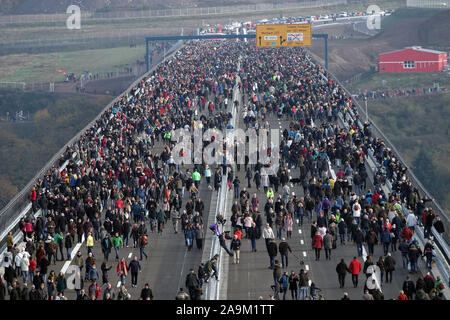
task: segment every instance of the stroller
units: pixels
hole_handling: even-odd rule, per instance
[[[312,300],[325,300],[325,298],[321,292],[322,290],[319,288],[315,286],[314,282],[312,282],[310,288],[310,294],[309,299]]]

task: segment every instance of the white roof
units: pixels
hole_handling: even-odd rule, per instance
[[[430,49],[425,49],[420,46],[412,46],[410,47],[405,47],[404,49],[400,49],[392,51],[381,53],[382,54],[387,54],[401,51],[407,49],[412,49],[416,51],[426,52],[430,53],[439,54],[445,54],[446,52],[439,51]]]

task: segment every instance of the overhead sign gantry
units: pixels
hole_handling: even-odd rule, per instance
[[[312,37],[311,28],[311,24],[279,24],[275,25],[256,25],[256,47],[287,47],[308,46],[312,45],[311,41]]]

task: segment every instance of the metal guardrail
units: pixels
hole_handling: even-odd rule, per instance
[[[46,164],[28,183],[0,212],[0,228],[3,232],[0,238],[0,246],[3,242],[5,237],[9,231],[15,229],[16,226],[14,222],[16,221],[18,217],[25,217],[30,213],[31,207],[29,198],[32,188],[38,180],[43,178],[46,172],[55,167],[59,168],[58,162],[62,154],[65,155],[69,147],[74,149],[72,152],[78,150],[78,141],[81,136],[94,127],[97,121],[102,117],[104,113],[114,105],[123,95],[128,93],[130,89],[138,84],[142,78],[153,72],[164,59],[162,56],[149,72],[140,77],[127,89],[119,95],[102,110],[97,117],[93,120],[81,130],[55,154],[53,156]],[[183,42],[178,42],[169,49],[168,54],[172,54],[182,46]],[[73,160],[79,161],[78,156]],[[67,165],[65,161],[61,166]],[[170,57],[168,56],[166,60]]]
[[[419,191],[422,196],[425,195],[432,200],[434,198],[422,184],[419,180],[414,173],[412,169],[403,158],[398,150],[395,146],[389,139],[375,123],[372,118],[365,113],[365,108],[362,107],[356,99],[354,99],[354,102],[357,107],[358,114],[364,114],[365,118],[369,120],[373,129],[375,129],[371,131],[377,136],[383,139],[385,145],[391,149],[397,159],[399,159],[403,166],[408,169],[407,172],[409,179],[412,183]],[[445,228],[445,230],[450,231],[450,219],[443,209],[436,201],[431,201],[429,207],[430,205],[439,216],[440,216]],[[337,82],[342,89],[351,97],[350,93],[337,79],[331,72],[327,71],[327,72],[335,82]],[[445,232],[442,238],[445,240],[447,247],[450,243],[450,236],[449,232]],[[360,120],[358,123],[359,127],[362,128],[362,124]],[[433,233],[437,235],[437,232],[433,228]]]
[[[433,226],[432,231],[434,242],[437,246],[437,249],[435,246],[436,264],[446,284],[448,283],[450,274],[449,269],[449,262],[448,233],[444,233],[444,238],[439,235]],[[373,132],[384,140],[386,145],[388,145],[405,167],[409,169],[406,165],[406,163],[401,157],[398,151],[394,146],[378,127],[372,121],[369,116],[368,119],[376,130]],[[420,183],[411,170],[406,171],[412,179],[412,181],[410,180],[414,185],[419,187],[420,192],[427,195],[430,199],[432,198],[424,187]],[[449,221],[448,217],[439,205],[433,201],[435,211],[439,213],[447,231],[448,229]],[[349,113],[354,121],[355,119],[359,128],[363,130],[363,126],[356,113],[354,113],[352,109],[349,109]],[[334,81],[345,91],[347,95],[351,96],[347,89],[343,86],[331,72],[327,71],[329,77]],[[426,243],[423,232],[420,228],[417,228],[416,236],[418,236],[422,243]],[[380,165],[371,152],[369,152],[368,156],[375,165]],[[392,192],[392,184],[387,180],[386,186],[388,193]],[[407,209],[402,202],[402,209],[404,214],[407,215],[411,212]],[[364,109],[359,105],[358,101],[355,101],[355,105],[364,113],[365,113]],[[328,78],[321,73],[323,80],[328,80]],[[316,65],[310,60],[310,62],[314,67]],[[372,171],[375,169],[368,165]],[[394,178],[396,178],[395,173],[394,174]],[[345,123],[345,120],[341,120]]]
[[[402,157],[400,153],[394,145],[389,139],[367,114],[356,99],[353,99],[354,103],[357,107],[358,115],[361,111],[370,122],[373,129],[374,127],[373,133],[383,139],[385,143],[394,153],[397,159],[399,159],[403,166],[408,169],[407,174],[413,184],[423,196],[425,194],[430,199],[434,198],[421,183],[407,163]],[[435,212],[440,216],[446,231],[442,237],[438,235],[437,231],[432,227],[433,236],[437,239],[444,239],[447,248],[450,242],[450,235],[448,231],[450,230],[450,218],[436,201],[432,201],[431,205]],[[334,74],[327,70],[325,72],[330,76],[332,80],[338,84],[346,93],[350,97],[353,95],[344,87]],[[359,119],[357,123],[360,129],[362,129],[363,125]],[[349,111],[352,115],[354,119],[355,117],[351,108]],[[387,184],[391,188],[393,187],[388,180]],[[308,50],[306,50],[310,55],[312,60],[314,59]],[[314,67],[316,65],[309,59],[308,59]],[[322,77],[326,78],[323,74]]]

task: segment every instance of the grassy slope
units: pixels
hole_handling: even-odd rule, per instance
[[[450,88],[450,73],[446,72],[434,72],[432,73],[375,73],[371,74],[367,77],[352,83],[347,87],[351,92],[355,92],[359,89],[378,90],[386,89],[390,88],[395,89],[400,89],[434,87],[434,83],[438,83],[440,87]],[[386,81],[384,87],[383,85],[382,80]]]
[[[7,111],[11,113],[20,110],[29,111],[33,118],[33,122],[23,123],[14,123],[0,122],[0,147],[1,151],[0,156],[0,204],[14,195],[14,187],[18,190],[25,186],[28,182],[62,146],[84,127],[111,101],[112,97],[108,96],[78,96],[74,94],[52,94],[41,92],[26,93],[7,90],[0,90],[0,114],[3,118]]]
[[[86,70],[88,70],[93,73],[110,72],[131,64],[143,59],[145,55],[145,46],[142,45],[135,48],[123,47],[107,49],[87,50],[69,52],[42,54],[32,55],[26,54],[16,55],[0,56],[0,81],[46,82],[51,80],[60,81],[66,78],[60,73],[53,78],[54,69],[63,69],[68,73],[72,72],[78,74]],[[19,60],[26,61],[19,64]]]
[[[435,168],[434,177],[420,177],[420,168],[413,168],[416,174],[424,185],[436,198],[443,208],[450,214],[450,174],[450,128],[448,120],[450,116],[450,93],[413,97],[394,98],[379,100],[368,100],[369,114],[375,122],[383,131],[400,152],[407,163],[411,166],[421,150],[431,155],[433,161],[431,166]]]

